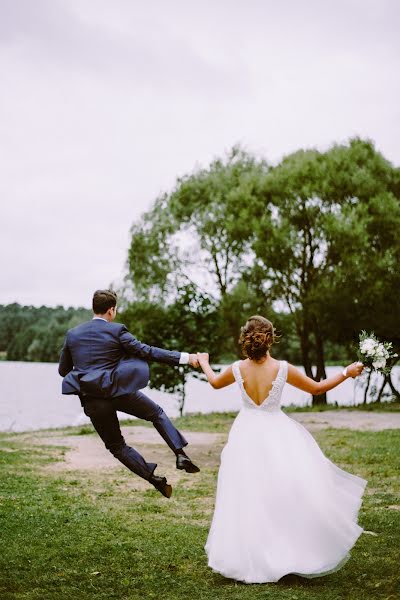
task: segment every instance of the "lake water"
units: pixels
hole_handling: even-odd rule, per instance
[[[62,396],[61,391],[61,380],[55,363],[36,363],[0,361],[0,431],[22,431],[85,424],[89,421],[83,412],[79,400],[76,396]],[[204,413],[230,411],[237,411],[240,407],[240,394],[237,386],[232,385],[221,390],[215,390],[205,382],[191,376],[187,384],[187,395],[184,413]],[[353,405],[362,402],[363,391],[361,382],[350,379],[328,393],[328,402],[343,405]],[[161,406],[171,418],[179,415],[176,396],[147,388],[148,395]],[[310,395],[288,385],[284,389],[282,400],[284,406],[292,405],[303,406],[310,403]],[[327,367],[327,377],[342,371],[342,367]],[[397,371],[394,380],[398,381],[400,377],[400,367],[396,367]],[[131,418],[120,412],[120,419]],[[376,376],[376,383],[379,383],[380,376]]]

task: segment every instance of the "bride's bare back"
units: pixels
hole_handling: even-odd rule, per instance
[[[263,362],[258,362],[248,359],[241,361],[239,365],[240,372],[243,380],[244,389],[248,395],[255,404],[260,405],[267,399],[272,388],[274,382],[278,374],[280,363],[269,355]]]

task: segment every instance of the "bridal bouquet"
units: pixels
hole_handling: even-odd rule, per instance
[[[384,374],[390,372],[391,367],[387,365],[391,358],[394,358],[398,355],[392,352],[392,342],[380,342],[373,332],[369,334],[365,331],[362,331],[359,336],[358,357],[359,361],[371,369]]]

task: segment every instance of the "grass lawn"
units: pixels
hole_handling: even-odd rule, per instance
[[[353,550],[351,559],[342,570],[327,577],[309,580],[289,575],[276,584],[248,585],[228,580],[208,569],[203,549],[212,512],[217,470],[215,464],[204,467],[198,476],[179,474],[180,480],[169,502],[152,489],[135,491],[135,478],[123,468],[90,474],[82,471],[71,472],[52,470],[51,466],[63,459],[64,448],[53,445],[34,446],[25,442],[23,434],[0,434],[0,600],[22,599],[33,600],[134,600],[154,598],[158,600],[248,600],[259,599],[286,600],[399,599],[400,484],[399,479],[400,433],[397,429],[378,432],[359,432],[329,429],[318,433],[315,437],[327,455],[340,466],[367,479],[369,483],[360,517],[360,524],[371,533],[363,534]],[[183,429],[197,431],[227,432],[234,415],[186,416],[177,422]],[[68,428],[62,435],[88,434],[90,428]]]

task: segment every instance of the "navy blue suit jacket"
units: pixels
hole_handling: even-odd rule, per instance
[[[64,377],[62,384],[62,393],[106,397],[112,398],[133,393],[143,388],[148,384],[149,376],[148,361],[155,361],[178,366],[180,358],[180,352],[165,350],[142,343],[131,334],[124,325],[99,319],[93,319],[68,331],[59,361],[59,374]]]

